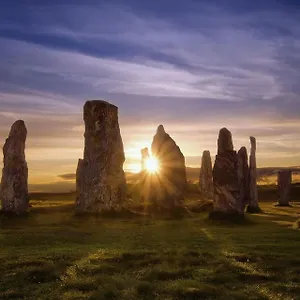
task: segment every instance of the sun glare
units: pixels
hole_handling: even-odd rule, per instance
[[[146,170],[151,173],[154,173],[158,172],[159,168],[159,164],[158,160],[154,157],[150,157],[146,160],[145,164]]]

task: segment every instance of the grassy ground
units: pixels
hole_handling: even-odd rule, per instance
[[[207,217],[208,213],[198,213],[180,220],[139,217],[111,219],[101,217],[76,217],[73,213],[73,195],[48,195],[36,194],[32,199],[31,213],[26,217],[9,219],[2,217],[0,221],[0,299],[221,299],[225,300],[244,299],[300,299],[300,232],[292,227],[300,210],[300,204],[294,203],[294,207],[274,207],[270,201],[262,203],[263,214],[247,216],[247,221],[240,225],[212,223]]]

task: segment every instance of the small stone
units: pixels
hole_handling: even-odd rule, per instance
[[[281,206],[289,206],[290,194],[292,178],[292,174],[291,170],[282,170],[278,172],[277,182],[278,188],[279,197],[279,201],[278,205]]]
[[[250,136],[250,140],[251,146],[250,155],[249,176],[249,183],[250,195],[249,204],[247,208],[247,212],[252,213],[260,212],[261,210],[258,203],[258,198],[257,181],[257,177],[256,156],[256,139],[252,136]]]
[[[210,153],[208,150],[204,150],[202,156],[202,160],[200,172],[199,185],[200,190],[201,194],[204,199],[213,199],[213,186],[212,169],[212,165]]]
[[[240,200],[242,207],[243,212],[247,204],[249,204],[250,193],[249,184],[249,174],[248,159],[247,150],[245,147],[241,147],[237,154],[238,156],[238,172],[240,191]]]
[[[141,150],[141,171],[145,171],[146,167],[146,162],[149,157],[150,157],[148,148],[144,148],[142,149]]]
[[[25,145],[27,134],[27,130],[24,121],[18,119],[12,126],[8,137],[3,148],[3,153],[4,157],[3,161],[4,165],[2,175],[0,194],[2,208],[2,212],[20,214],[25,213],[28,209],[29,204],[28,189],[28,169],[25,157]]]

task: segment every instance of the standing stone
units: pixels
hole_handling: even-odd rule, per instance
[[[146,167],[146,160],[150,157],[148,148],[145,148],[141,149],[141,171],[145,171]]]
[[[255,137],[251,136],[250,137],[251,149],[250,155],[249,176],[249,181],[250,195],[249,204],[247,208],[247,212],[252,213],[260,212],[261,210],[258,203],[257,179],[256,156],[256,141]]]
[[[103,210],[117,209],[121,208],[126,197],[126,188],[125,175],[123,169],[123,164],[125,160],[122,138],[121,138],[118,120],[118,108],[108,102],[97,100],[92,100],[85,103],[84,108],[85,136],[84,158],[79,160],[76,175],[76,186],[77,190],[76,207],[77,211],[82,212],[99,212]]]
[[[219,132],[218,143],[218,149],[214,166],[213,171],[214,198],[213,207],[213,211],[210,217],[215,218],[234,215],[243,216],[243,211],[240,199],[240,191],[238,171],[238,157],[236,153],[233,149],[232,136],[230,131],[226,128],[222,128]]]
[[[278,205],[281,206],[289,206],[290,194],[292,177],[292,173],[291,170],[282,170],[278,172],[277,182],[278,188],[279,197],[279,201]]]
[[[221,154],[226,153],[229,151],[234,151],[234,149],[232,139],[232,135],[230,131],[226,128],[222,128],[219,132],[219,135],[217,143],[218,145],[218,150],[217,154]]]
[[[240,191],[240,199],[242,207],[243,212],[247,204],[249,204],[250,193],[249,184],[249,174],[248,159],[247,150],[245,147],[241,147],[237,154],[238,156],[238,172]]]
[[[3,153],[4,157],[3,161],[4,165],[2,175],[0,194],[2,209],[3,212],[21,214],[27,211],[29,203],[28,190],[28,169],[25,157],[25,145],[27,134],[27,130],[24,121],[18,119],[12,126],[8,137],[3,148]]]
[[[152,155],[158,159],[160,167],[158,174],[154,174],[151,179],[151,201],[157,206],[166,209],[172,209],[183,204],[184,197],[184,193],[187,183],[186,174],[185,159],[180,149],[170,135],[166,133],[163,126],[159,125],[156,133],[153,139],[152,146]]]
[[[204,198],[205,199],[213,199],[213,188],[212,169],[212,165],[210,153],[208,150],[204,150],[206,151],[203,151],[201,167],[200,172],[199,185],[201,194]]]
[[[150,157],[148,147],[141,149],[141,170],[139,178],[140,188],[140,194],[141,202],[146,202],[149,200],[151,181],[151,177],[149,173],[147,172],[146,163],[147,159]]]

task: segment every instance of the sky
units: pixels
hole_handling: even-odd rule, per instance
[[[82,108],[87,99],[103,99],[119,106],[119,121],[126,155],[125,170],[136,170],[140,164],[140,149],[150,145],[158,125],[162,124],[184,153],[187,166],[200,167],[202,151],[209,149],[213,158],[216,153],[216,143],[219,129],[225,126],[232,132],[235,149],[245,146],[249,149],[249,135],[257,138],[257,166],[300,166],[300,4],[295,1],[222,1],[180,0],[140,1],[136,0],[112,1],[50,1],[11,1],[1,1],[0,18],[0,147],[4,143],[13,122],[18,119],[24,119],[28,130],[26,156],[29,168],[29,181],[32,189],[38,190],[54,184],[58,187],[64,185],[75,171],[78,159],[83,156],[83,131]]]

